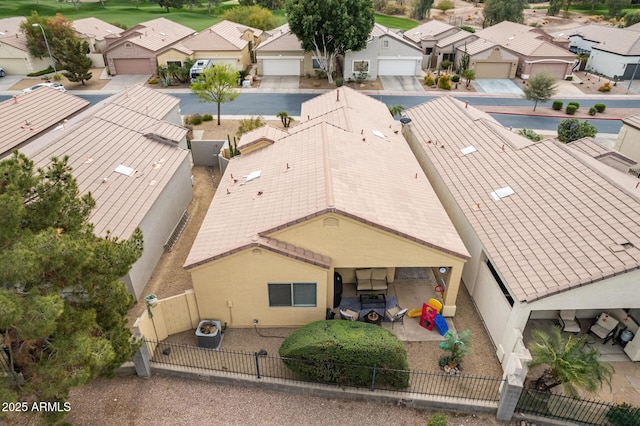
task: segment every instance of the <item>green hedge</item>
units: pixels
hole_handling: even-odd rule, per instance
[[[570,102],[566,105],[574,105],[576,108],[576,110],[579,109],[580,105],[578,102],[574,101]]]
[[[596,112],[603,113],[605,111],[606,107],[606,105],[601,103],[598,103],[594,105],[594,108],[598,111]]]
[[[53,67],[49,66],[50,67],[46,69],[32,73],[27,74],[27,76],[31,77],[35,77],[40,76],[54,72],[54,71]]]
[[[301,379],[317,382],[366,387],[371,385],[373,371],[371,367],[393,370],[387,371],[376,370],[376,385],[387,386],[399,389],[408,387],[409,382],[408,365],[406,350],[401,341],[389,331],[379,326],[366,323],[340,320],[324,320],[311,323],[293,332],[281,345],[279,353],[287,367],[299,375]]]
[[[577,109],[577,107],[573,104],[569,103],[566,108],[566,113],[570,115],[574,115]]]
[[[557,110],[561,110],[563,105],[563,101],[559,100],[554,100],[552,104],[552,109]]]

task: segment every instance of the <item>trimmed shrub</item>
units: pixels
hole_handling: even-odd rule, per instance
[[[406,388],[409,383],[408,364],[406,350],[402,342],[391,332],[381,327],[362,322],[331,320],[323,320],[308,324],[293,332],[282,344],[279,351],[285,365],[299,375],[301,379],[324,383],[357,386],[368,386],[372,383],[373,367],[391,370],[387,371],[376,370],[375,380],[378,385],[389,386],[397,389]]]
[[[32,77],[42,76],[43,75],[54,72],[53,68],[50,65],[47,69],[38,71],[36,72],[27,74],[27,76]]]
[[[432,86],[436,83],[435,82],[433,78],[430,74],[426,74],[424,78],[424,85],[432,87],[430,86]]]
[[[554,100],[552,104],[552,109],[558,111],[562,109],[563,105],[563,101],[558,100]]]
[[[577,109],[577,107],[576,106],[572,104],[568,104],[565,112],[570,115],[574,115]]]
[[[453,65],[452,61],[448,60],[443,60],[440,65],[440,69],[442,70],[446,70]]]
[[[458,83],[460,80],[460,76],[456,74],[451,77],[451,81],[455,83]]]
[[[590,107],[589,111],[588,112],[589,115],[591,116],[595,116],[597,112],[596,108],[594,107]]]
[[[336,79],[336,87],[342,87],[344,84],[344,79],[340,77]]]
[[[605,111],[606,107],[606,105],[601,103],[598,103],[594,105],[594,108],[598,111],[596,112],[603,113]]]
[[[202,123],[203,119],[202,115],[198,114],[191,114],[193,115],[186,116],[184,122],[185,120],[185,124],[196,125],[198,125]]]
[[[460,29],[471,33],[475,33],[475,29],[474,28],[469,26],[464,25],[459,27]]]
[[[574,105],[576,108],[576,110],[579,109],[580,105],[578,102],[574,101],[570,102],[566,105]]]
[[[436,413],[432,416],[431,416],[427,424],[429,426],[447,426],[447,415],[443,413]]]
[[[606,92],[610,92],[611,90],[611,84],[608,82],[606,82],[598,88],[598,91],[605,93]]]
[[[438,87],[443,89],[446,90],[451,90],[451,76],[447,74],[440,76],[439,82],[438,83]]]
[[[523,128],[518,131],[518,134],[522,135],[535,142],[541,141],[542,137],[534,131],[530,129]]]
[[[204,114],[202,119],[204,120],[202,121],[211,121],[213,120],[213,116],[210,114]]]

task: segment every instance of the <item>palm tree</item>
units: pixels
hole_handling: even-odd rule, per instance
[[[537,330],[533,331],[534,340],[529,345],[529,349],[532,355],[533,359],[529,366],[534,367],[540,365],[548,366],[543,373],[533,384],[536,390],[549,392],[555,386],[562,385],[564,393],[573,397],[577,397],[579,388],[592,392],[596,391],[605,382],[611,386],[611,379],[614,369],[611,365],[600,361],[598,351],[586,346],[587,335],[577,338],[571,334],[565,338],[559,326],[554,326],[550,334]]]
[[[390,113],[394,117],[401,114],[404,110],[404,107],[401,105],[397,104],[392,106],[391,106],[388,108]]]
[[[281,111],[277,113],[277,117],[280,118],[282,123],[285,128],[289,128],[290,124],[292,120],[291,116],[289,116],[287,112],[283,111]]]

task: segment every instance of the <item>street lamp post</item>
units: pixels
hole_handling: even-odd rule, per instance
[[[55,79],[57,82],[59,79],[55,63],[55,61],[51,53],[51,52],[45,32],[43,28],[40,24],[36,23],[32,24],[32,27],[39,27],[41,30],[45,43],[47,50],[51,60],[54,71]]]

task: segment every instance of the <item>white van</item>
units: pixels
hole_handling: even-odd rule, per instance
[[[190,70],[190,77],[192,83],[196,81],[199,75],[209,68],[213,67],[212,60],[208,59],[201,59],[196,61]]]

